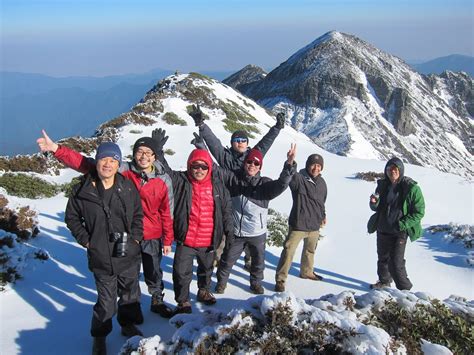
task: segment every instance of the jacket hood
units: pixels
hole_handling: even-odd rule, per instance
[[[400,174],[400,179],[401,181],[404,176],[404,165],[402,161],[397,157],[392,157],[387,163],[384,169],[384,172],[385,178],[389,180],[389,178],[386,171],[389,166],[394,165],[398,167]]]
[[[206,177],[203,181],[206,181],[211,178],[212,172],[212,166],[213,162],[211,157],[208,151],[203,149],[194,149],[190,154],[187,161],[187,172],[189,177],[192,178],[191,172],[191,168],[190,167],[193,162],[198,161],[198,160],[203,161],[207,164],[209,168],[208,173]]]

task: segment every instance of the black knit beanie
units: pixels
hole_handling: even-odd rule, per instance
[[[309,169],[310,166],[314,164],[318,164],[321,166],[321,170],[323,170],[324,164],[324,160],[322,156],[318,154],[313,154],[309,156],[308,156],[305,167],[307,168],[305,169]]]
[[[142,146],[144,146],[152,150],[156,157],[158,150],[155,140],[149,137],[141,137],[143,138],[139,138],[135,143],[133,149],[133,155],[135,155],[138,149]]]

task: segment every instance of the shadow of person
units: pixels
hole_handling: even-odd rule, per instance
[[[326,270],[316,267],[314,272],[323,276],[323,280],[318,282],[323,282],[332,284],[340,286],[349,289],[361,291],[366,291],[369,289],[370,283],[352,277]],[[270,268],[276,270],[280,257],[280,256],[275,255],[267,250],[265,254],[266,266],[268,268],[270,263]],[[301,265],[300,262],[293,261],[288,273],[288,275],[294,276],[298,278],[300,277],[300,269]],[[269,289],[275,285],[273,280],[272,283],[266,282],[264,286]],[[299,260],[299,256],[295,255],[295,259]],[[315,282],[313,281],[307,281],[310,282]]]
[[[57,353],[80,354],[89,353],[91,348],[91,341],[89,328],[92,311],[92,306],[96,300],[95,284],[92,276],[87,267],[87,259],[85,249],[79,246],[66,228],[60,226],[57,231],[41,228],[40,234],[30,243],[34,246],[40,243],[42,248],[46,249],[50,256],[49,260],[34,268],[29,268],[24,271],[24,280],[20,280],[13,286],[13,290],[19,295],[24,302],[20,309],[3,311],[5,315],[13,314],[29,307],[33,308],[36,315],[25,317],[24,324],[14,340],[20,353],[29,354],[52,354]],[[54,218],[58,221],[60,217],[49,216],[45,218]],[[31,309],[23,314],[32,314]],[[78,247],[71,247],[72,243]],[[8,320],[5,324],[7,329]]]

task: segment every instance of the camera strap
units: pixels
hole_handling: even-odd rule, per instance
[[[113,227],[112,220],[110,205],[113,195],[115,192],[115,182],[114,184],[111,189],[112,189],[109,196],[106,196],[106,192],[101,180],[99,178],[96,182],[96,186],[98,193],[101,206],[104,211],[106,217],[108,229],[108,233],[114,233],[115,231]],[[106,200],[107,198],[108,202],[107,204]]]

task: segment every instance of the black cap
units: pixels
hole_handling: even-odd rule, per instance
[[[133,155],[135,155],[137,150],[140,148],[138,147],[144,146],[152,150],[155,155],[156,156],[158,152],[157,144],[156,144],[155,140],[149,137],[141,137],[143,138],[139,138],[135,143],[133,149]]]
[[[321,166],[321,170],[323,170],[324,164],[324,160],[322,156],[318,154],[313,154],[309,156],[308,156],[305,167],[306,167],[307,170],[311,165],[315,164],[319,164]]]

